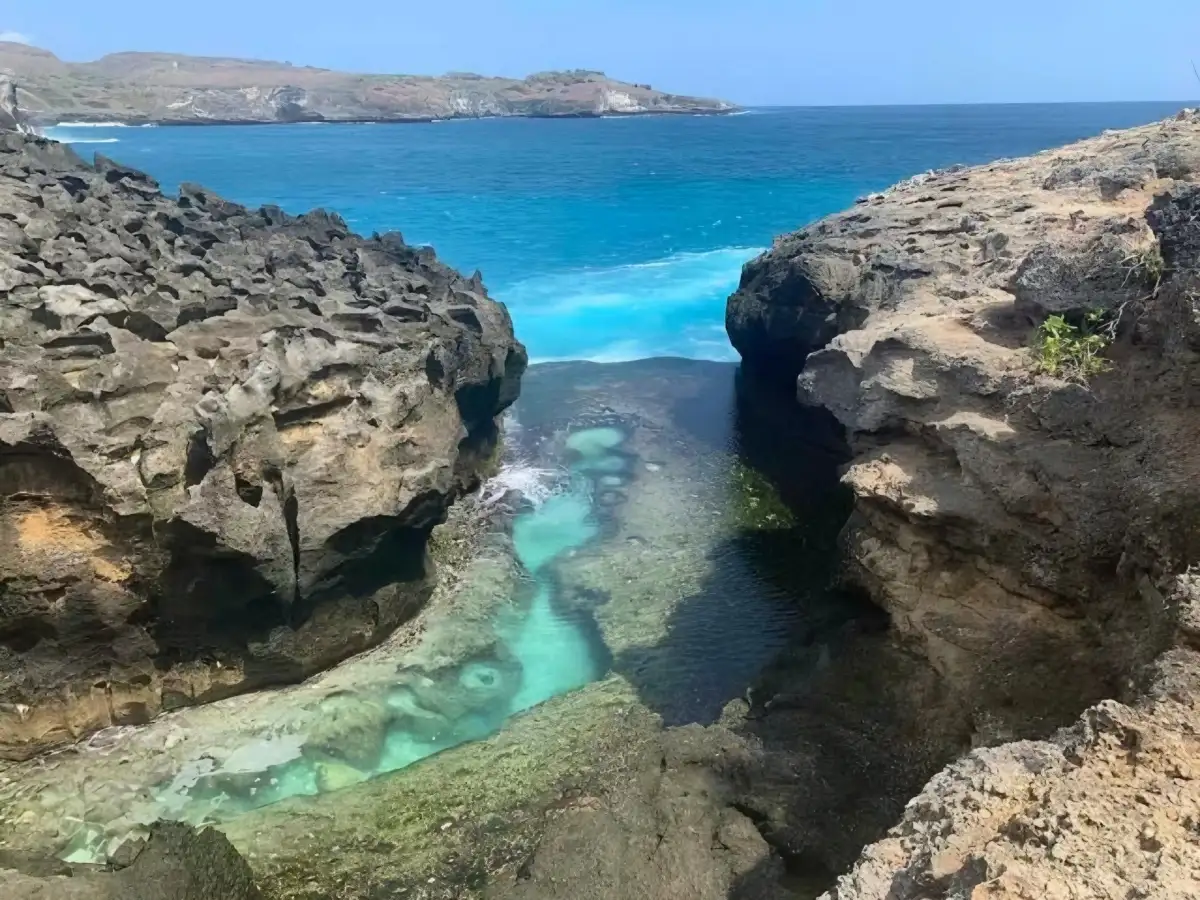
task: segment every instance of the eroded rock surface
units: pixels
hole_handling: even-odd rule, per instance
[[[1045,737],[1094,703],[1129,694],[1129,679],[1146,666],[1195,668],[1169,648],[1194,642],[1175,579],[1200,557],[1200,417],[1194,412],[1200,344],[1200,115],[1189,110],[1170,120],[1020,159],[919,176],[790,236],[747,266],[726,314],[730,337],[760,385],[795,385],[800,403],[829,410],[845,428],[854,456],[842,479],[855,493],[855,510],[843,534],[846,583],[865,592],[890,615],[893,644],[929,661],[940,681],[939,711],[955,704],[968,719],[970,742],[978,746]],[[1189,896],[1200,856],[1188,812],[1194,799],[1170,765],[1140,759],[1138,740],[1178,735],[1171,759],[1196,762],[1193,679],[1174,677],[1171,691],[1130,706],[1102,703],[1073,730],[1049,743],[1017,743],[971,755],[929,784],[891,836],[872,848],[834,894],[836,898]],[[1081,327],[1090,313],[1104,331],[1108,369],[1088,378],[1046,373],[1033,346],[1037,327],[1053,314]]]
[[[193,185],[166,199],[149,176],[99,156],[90,168],[63,145],[12,133],[0,136],[0,292],[0,649],[0,757],[22,758],[109,725],[142,723],[165,709],[303,677],[381,640],[419,607],[428,589],[427,538],[451,501],[475,482],[496,441],[495,416],[515,399],[526,360],[505,309],[489,299],[478,276],[466,279],[395,234],[360,239],[335,215],[318,211],[294,218],[271,206],[251,212]]]
[[[748,265],[727,316],[731,337],[749,363],[777,380],[798,376],[800,401],[830,410],[847,430],[856,455],[844,478],[857,495],[856,513],[845,535],[850,580],[866,588],[946,676],[998,717],[982,739],[1033,734],[1069,720],[1089,701],[1112,695],[1132,662],[1162,648],[1162,634],[1146,626],[1166,580],[1196,556],[1197,422],[1188,411],[1194,378],[1190,287],[1195,259],[1188,217],[1200,172],[1200,120],[1190,112],[1173,121],[1105,136],[1031,158],[919,177],[776,243],[769,253]],[[1085,384],[1035,374],[1032,329],[1050,314],[1078,315],[1094,309],[1119,330],[1110,371]]]
[[[6,75],[0,72],[0,132],[25,132],[29,130],[25,116],[18,103],[18,93],[16,83]]]
[[[1171,651],[1158,662],[1149,698],[1135,708],[1108,700],[1087,711],[1078,724],[1047,741],[1023,741],[975,751],[936,776],[908,806],[901,821],[884,839],[867,848],[858,864],[824,900],[920,900],[932,896],[966,900],[1031,900],[1083,898],[1169,900],[1200,895],[1200,788],[1195,767],[1200,755],[1200,718],[1196,705],[1200,659],[1192,650]]]

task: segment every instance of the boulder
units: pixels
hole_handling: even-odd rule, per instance
[[[0,894],[8,900],[258,900],[262,896],[255,884],[249,866],[222,834],[211,829],[199,831],[181,823],[158,823],[151,828],[148,840],[135,846],[119,848],[120,859],[114,859],[107,870],[94,866],[77,866],[30,858],[17,859],[13,854],[0,855]]]
[[[318,211],[295,217],[273,207],[250,211],[191,184],[169,199],[146,174],[103,158],[88,167],[65,145],[10,133],[0,141],[0,285],[6,300],[0,319],[0,727],[0,757],[22,758],[107,726],[144,722],[166,709],[304,677],[379,641],[419,610],[431,582],[425,542],[451,502],[475,484],[498,439],[495,417],[516,398],[527,358],[504,307],[489,298],[479,278],[466,279],[396,233],[361,239],[337,215]]]

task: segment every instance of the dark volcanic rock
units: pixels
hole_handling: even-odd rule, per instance
[[[96,871],[98,867],[55,865],[53,861],[17,860],[12,855],[0,856],[0,894],[7,900],[258,900],[261,895],[254,883],[249,866],[222,834],[211,829],[198,832],[189,826],[177,823],[158,823],[152,827],[148,842],[128,853],[129,859],[114,872]]]
[[[5,299],[0,317],[0,731],[0,757],[23,757],[107,725],[142,722],[164,709],[305,676],[382,639],[418,608],[427,590],[426,538],[451,501],[474,482],[497,437],[494,417],[515,399],[527,359],[504,308],[488,298],[479,278],[465,279],[395,233],[366,240],[351,233],[339,217],[319,210],[296,218],[271,207],[252,212],[191,185],[169,200],[144,173],[101,158],[89,168],[63,145],[10,133],[0,138],[0,289]]]

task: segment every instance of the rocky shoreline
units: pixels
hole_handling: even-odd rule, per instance
[[[855,495],[855,509],[843,533],[843,580],[888,613],[893,639],[935,671],[941,707],[963,711],[965,747],[982,747],[930,782],[887,837],[869,848],[829,897],[841,900],[918,898],[1177,897],[1196,894],[1200,844],[1188,823],[1200,820],[1189,779],[1197,756],[1193,589],[1189,574],[1200,549],[1196,384],[1200,115],[1188,110],[1173,119],[1016,160],[922,175],[776,242],[771,251],[748,265],[726,316],[730,338],[762,385],[794,386],[799,404],[828,410],[846,431],[853,457],[842,479]],[[1042,325],[1054,317],[1071,341],[1093,332],[1106,360],[1085,370],[1063,369]],[[1082,714],[1082,722],[1046,742],[1039,742]]]
[[[167,200],[146,175],[101,158],[89,169],[62,146],[10,133],[0,147],[0,226],[12,232],[0,268],[11,303],[0,327],[0,472],[10,478],[0,510],[4,752],[20,761],[0,773],[0,885],[37,897],[210,896],[197,871],[279,900],[393,897],[506,900],[923,900],[1166,899],[1200,894],[1200,593],[1193,568],[1200,550],[1200,443],[1194,384],[1200,381],[1200,113],[1017,159],[919,176],[787,237],[746,267],[726,319],[742,368],[675,360],[526,367],[506,314],[481,287],[393,237],[356,238],[334,216],[245,210],[191,186]],[[586,682],[496,724],[485,703],[516,692],[510,618],[526,616],[546,592],[557,623],[576,622],[606,657]],[[448,507],[495,467],[499,415],[525,381],[509,451],[588,483],[520,552],[515,519],[529,504]],[[1103,362],[1084,371],[1050,366],[1043,341],[1050,318],[1100,339]],[[150,642],[216,634],[189,607],[244,623],[280,608],[304,611],[185,655]],[[290,681],[381,641],[383,646],[294,687],[231,698],[282,659]],[[378,761],[405,728],[439,751],[393,770]],[[241,859],[211,833],[152,824],[174,802],[173,815],[220,828]],[[107,861],[108,872],[45,860],[45,852]],[[43,753],[103,725],[126,723],[60,753]],[[283,792],[298,759],[314,783]],[[451,576],[431,586],[426,547]],[[234,565],[239,591],[205,580]],[[153,891],[162,858],[186,860]],[[187,863],[195,846],[219,862]]]

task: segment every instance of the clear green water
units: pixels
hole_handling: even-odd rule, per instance
[[[582,480],[576,479],[574,490],[551,497],[532,513],[519,517],[513,525],[514,554],[536,581],[536,593],[526,616],[507,636],[508,646],[522,667],[521,688],[511,702],[510,713],[524,711],[558,695],[582,686],[600,675],[588,638],[575,622],[556,613],[553,607],[553,585],[539,575],[548,563],[572,549],[582,546],[595,537],[598,531]],[[572,435],[567,444],[572,447],[572,441],[587,443],[588,430]],[[624,437],[618,433],[615,447]]]
[[[170,782],[161,785],[140,816],[148,822],[160,816],[201,822],[226,819],[240,812],[295,796],[313,795],[398,770],[450,747],[494,733],[508,718],[602,677],[607,664],[596,652],[596,641],[583,620],[556,611],[554,579],[547,573],[557,559],[592,542],[600,532],[591,500],[596,486],[588,473],[626,467],[627,459],[617,455],[626,436],[617,428],[582,429],[568,435],[565,444],[571,473],[565,485],[537,505],[529,504],[512,520],[512,551],[526,578],[519,586],[533,595],[524,602],[498,605],[503,617],[494,626],[501,643],[488,658],[471,659],[450,670],[430,673],[402,671],[396,683],[382,688],[373,684],[360,695],[345,691],[321,702],[330,721],[317,740],[300,734],[270,735],[244,746],[217,765],[203,759],[181,769]],[[96,829],[79,834],[65,856],[78,863],[104,858],[104,836]],[[381,743],[378,739],[380,722],[386,722]]]

